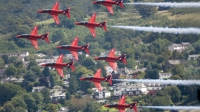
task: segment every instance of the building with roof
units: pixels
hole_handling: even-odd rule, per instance
[[[171,73],[159,73],[159,79],[168,79],[173,75]]]
[[[181,42],[183,43],[179,44],[174,43],[169,46],[168,49],[169,50],[172,52],[175,50],[179,52],[181,52],[189,48],[190,44],[189,42]]]
[[[32,90],[32,92],[38,92],[42,91],[42,89],[46,86],[36,86],[38,87],[33,87]]]
[[[29,56],[29,52],[21,52],[19,53],[6,53],[0,54],[0,58],[1,57],[4,55],[8,55],[6,56],[11,57],[16,56],[16,57],[20,56],[24,57]]]
[[[188,55],[188,60],[196,60],[200,55],[200,54],[194,54],[192,55]]]

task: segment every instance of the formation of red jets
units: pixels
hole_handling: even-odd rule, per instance
[[[37,40],[40,39],[44,40],[48,43],[50,43],[50,41],[48,38],[49,32],[46,33],[42,35],[38,35],[38,26],[35,26],[33,30],[32,30],[30,34],[24,34],[18,35],[15,37],[20,38],[24,38],[29,39],[36,50],[38,49],[38,45]],[[73,72],[75,70],[74,65],[74,61],[71,61],[67,63],[63,63],[63,54],[61,54],[58,58],[56,62],[43,64],[40,66],[44,66],[51,67],[55,68],[59,75],[63,78],[64,78],[63,67],[71,68]],[[72,45],[65,45],[57,46],[58,50],[59,49],[69,50],[75,59],[78,60],[78,55],[77,51],[80,50],[84,51],[88,54],[90,54],[89,49],[89,44],[84,45],[82,46],[78,46],[78,37],[75,37],[75,38],[71,44]],[[101,69],[99,68],[93,76],[78,78],[81,80],[85,80],[92,81],[96,87],[99,91],[102,91],[101,82],[102,81],[108,82],[111,86],[112,84],[112,75],[109,75],[105,77],[101,77]],[[118,57],[115,57],[115,48],[114,48],[109,51],[108,56],[98,57],[93,58],[96,60],[103,60],[107,61],[110,66],[114,71],[117,69],[117,65],[116,61],[120,61],[126,64],[126,54],[124,54]],[[45,13],[50,14],[53,18],[56,24],[59,25],[60,23],[58,16],[60,14],[66,15],[69,19],[70,17],[70,7],[64,10],[59,10],[59,2],[57,2],[53,5],[52,9],[48,9],[38,10],[39,13]],[[88,28],[93,37],[96,37],[95,27],[99,27],[105,29],[103,30],[107,31],[106,25],[106,21],[99,23],[96,22],[96,13],[94,13],[88,22],[80,21],[82,22],[75,22],[76,25],[80,25],[84,26]],[[129,104],[125,104],[126,97],[124,94],[120,100],[118,104],[110,105],[105,105],[105,107],[111,108],[115,108],[119,110],[119,112],[125,112],[125,108],[129,108],[132,109],[132,108],[137,112],[136,105],[136,103]],[[105,6],[106,7],[110,14],[114,14],[112,7],[112,5],[118,5],[122,8],[124,8],[123,4],[123,0],[111,1],[113,0],[99,0],[91,2],[94,4],[100,4]]]

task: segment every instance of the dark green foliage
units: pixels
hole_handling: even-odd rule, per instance
[[[178,103],[180,101],[181,93],[181,92],[178,87],[174,86],[169,86],[171,87],[166,87],[164,90],[164,92],[167,92],[165,93],[171,96],[171,99],[174,103]]]
[[[157,11],[156,7],[147,6],[143,5],[139,5],[141,6],[136,6],[136,8],[139,12],[142,17],[145,18],[150,16],[156,13]]]
[[[9,63],[9,59],[8,55],[3,55],[2,58],[3,59],[5,64],[8,64]]]
[[[69,84],[69,88],[68,89],[71,94],[76,93],[77,90],[79,86],[78,87],[78,83],[76,75],[71,75],[70,77]]]
[[[25,92],[26,91],[19,86],[14,84],[8,83],[4,83],[6,84],[0,84],[0,91],[1,89],[0,93],[0,97],[1,95],[0,100],[0,105],[2,106],[6,101],[10,101],[12,97],[13,97],[18,94],[21,94]]]
[[[43,96],[44,99],[43,100],[44,103],[47,104],[51,102],[50,94],[49,89],[45,87],[46,88],[43,88],[41,92]]]
[[[51,41],[54,43],[61,40],[65,37],[64,31],[59,29],[60,30],[57,30],[53,32],[51,37]]]
[[[99,108],[100,106],[100,104],[98,103],[92,102],[88,102],[85,109],[84,108],[83,112],[101,112],[103,111]]]
[[[94,70],[96,69],[96,66],[93,59],[89,58],[85,58],[82,63],[82,65],[86,67],[87,69]]]
[[[49,79],[51,84],[51,88],[53,88],[56,84],[54,76],[56,74],[50,73]]]
[[[44,77],[48,77],[50,75],[50,71],[48,67],[44,67],[43,71],[42,72],[42,73]]]
[[[15,76],[17,73],[17,68],[14,66],[12,65],[8,67],[7,68],[5,72],[6,75],[9,76]]]

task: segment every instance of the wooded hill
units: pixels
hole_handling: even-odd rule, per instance
[[[60,102],[63,106],[69,106],[71,110],[78,109],[87,112],[91,105],[96,105],[93,107],[97,107],[99,112],[103,111],[99,104],[95,104],[87,103],[87,101],[80,99],[81,95],[75,92],[80,89],[90,95],[92,84],[80,82],[76,80],[82,76],[87,76],[94,73],[97,68],[102,68],[106,63],[101,63],[95,66],[92,57],[99,55],[101,51],[108,51],[114,47],[123,53],[127,53],[127,63],[126,67],[134,69],[136,64],[135,60],[140,60],[141,64],[138,68],[147,67],[146,73],[138,73],[138,78],[158,78],[159,71],[170,72],[173,74],[172,79],[200,79],[200,68],[200,59],[187,61],[188,55],[200,53],[200,34],[183,34],[161,33],[146,32],[120,29],[109,27],[111,25],[147,26],[176,28],[195,27],[200,27],[200,13],[198,8],[182,8],[178,9],[174,8],[166,8],[145,6],[125,5],[124,10],[119,7],[113,6],[115,15],[110,15],[107,11],[105,7],[98,5],[93,5],[90,0],[60,0],[60,10],[71,6],[71,20],[62,15],[59,16],[61,23],[60,25],[56,25],[50,15],[37,13],[38,9],[51,9],[56,0],[17,0],[1,0],[0,13],[0,53],[15,52],[27,51],[31,53],[35,53],[39,52],[49,55],[47,56],[58,55],[62,53],[68,53],[67,51],[55,49],[57,45],[70,44],[73,39],[77,36],[79,37],[79,45],[90,43],[89,49],[91,54],[89,58],[84,57],[80,58],[80,64],[76,64],[76,70],[73,74],[70,80],[71,87],[66,91],[66,101]],[[139,105],[194,105],[198,104],[196,91],[198,87],[194,86],[170,86],[161,91],[155,96],[141,96],[128,98],[128,104],[135,100],[139,101]],[[28,108],[30,112],[39,109],[47,111],[60,106],[60,105],[55,106],[48,104],[50,99],[45,97],[45,92],[36,94],[29,93],[19,96],[13,97],[19,94],[13,88],[13,94],[8,98],[2,100],[0,109],[8,107],[23,98],[22,104],[30,101],[26,98],[31,96],[31,101],[39,101],[42,106],[33,104],[36,107],[30,107],[32,104],[20,105],[18,109],[19,111],[23,106],[23,110]],[[42,85],[42,83],[34,81],[40,77],[45,76],[35,62],[32,62],[32,67],[30,67],[26,70],[11,58],[9,63],[5,63],[5,59],[0,60],[4,64],[10,64],[16,68],[16,77],[20,73],[27,73],[25,79],[27,79],[19,88],[23,94],[25,88],[28,93],[34,85]],[[50,37],[51,43],[47,44],[43,41],[39,39],[39,50],[35,50],[29,40],[15,38],[16,34],[30,33],[32,28],[36,25],[39,25],[39,34],[50,32]],[[104,32],[103,29],[96,28],[97,35],[96,39],[92,37],[87,28],[80,26],[75,26],[74,22],[84,20],[86,22],[95,11],[97,14],[97,22],[101,22],[107,19],[108,32]],[[180,43],[183,42],[190,42],[191,46],[189,49],[181,53],[175,51],[171,53],[168,49],[168,46],[172,43]],[[183,64],[177,65],[171,68],[166,68],[166,62],[170,59],[178,59],[185,60]],[[131,2],[175,2],[172,0],[124,0],[124,3]],[[56,82],[53,84],[61,84],[61,81],[54,71],[50,76],[56,78]],[[78,105],[73,105],[74,102],[84,102],[84,108],[79,106],[81,108],[75,107]],[[3,89],[8,88],[13,85],[0,85]],[[125,65],[118,63],[118,64],[121,69]],[[176,0],[176,2],[183,2],[182,0]],[[183,0],[186,2],[191,2],[191,0]],[[150,112],[147,108],[144,112]],[[44,102],[43,98],[49,100]],[[71,72],[65,69],[64,72]],[[193,0],[194,2],[198,2],[199,0]],[[6,95],[2,93],[1,95]]]

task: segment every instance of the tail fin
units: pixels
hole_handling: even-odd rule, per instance
[[[107,77],[106,75],[105,82],[108,82],[111,86],[112,84],[112,75],[108,75]]]
[[[74,61],[70,61],[72,62],[69,62],[67,67],[72,69],[73,72],[75,69],[74,65]]]
[[[63,15],[66,15],[69,19],[70,17],[70,7],[68,8],[63,11]]]
[[[46,34],[42,35],[42,40],[44,40],[48,43],[50,43],[50,41],[48,37],[49,33],[48,31]]]
[[[122,61],[125,65],[127,63],[126,58],[126,54],[121,55],[123,56],[118,57],[120,61]]]
[[[88,47],[89,49],[89,43],[87,44],[83,46],[82,45],[82,50],[83,50],[88,54],[90,54]]]
[[[137,102],[133,102],[135,103],[130,104],[130,109],[134,109],[135,112],[139,112],[137,110],[136,104],[137,106]]]
[[[106,22],[108,21],[105,20],[104,22],[100,23],[100,27],[104,29],[106,31],[107,31]]]
[[[124,0],[118,0],[117,2],[117,6],[118,5],[122,8],[124,8],[123,1]]]

